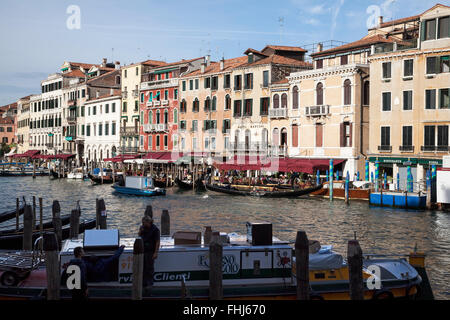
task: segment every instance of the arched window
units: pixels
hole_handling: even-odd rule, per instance
[[[148,116],[148,123],[151,124],[153,123],[153,112],[151,111],[149,111]]]
[[[227,94],[225,98],[225,110],[230,110],[231,108],[231,99],[230,95]]]
[[[173,114],[173,121],[174,123],[178,123],[177,109],[174,109]]]
[[[363,105],[368,106],[370,103],[370,83],[369,81],[365,81],[364,83],[363,96]]]
[[[287,145],[287,129],[285,128],[284,127],[281,131],[281,138],[280,145],[282,146]]]
[[[120,82],[121,79],[119,75],[117,75],[116,78],[116,84],[119,85],[121,84],[121,80]]]
[[[274,128],[273,130],[272,139],[272,145],[274,146],[278,146],[279,144],[279,132],[278,128]]]
[[[298,109],[299,105],[299,98],[298,87],[296,86],[294,86],[292,92],[293,97],[292,100],[292,108],[294,109]]]
[[[198,98],[195,98],[193,102],[193,112],[198,112],[199,110],[199,102]]]
[[[351,81],[348,79],[347,78],[344,82],[344,105],[350,105],[351,103]]]
[[[319,105],[323,105],[323,84],[320,82],[319,82],[316,87],[316,104]]]
[[[156,124],[159,124],[160,122],[160,112],[161,111],[157,110],[156,115]]]
[[[239,145],[239,137],[240,131],[238,130],[236,130],[235,133],[234,145],[234,149],[237,150]]]
[[[245,150],[248,151],[250,150],[251,140],[251,134],[250,130],[247,129],[245,132]]]
[[[283,93],[281,97],[281,108],[287,108],[287,94],[285,93]]]
[[[207,97],[204,102],[204,111],[207,112],[211,110],[211,99],[208,97]]]
[[[279,96],[280,95],[276,94],[273,97],[273,107],[275,108],[279,108]]]
[[[169,121],[169,116],[168,111],[169,110],[165,109],[164,114],[164,124],[167,124]]]
[[[180,104],[180,112],[182,113],[186,112],[186,103],[185,99],[183,99]]]
[[[262,131],[262,147],[265,148],[268,146],[268,131],[265,127]]]
[[[112,157],[115,157],[117,152],[116,150],[117,150],[115,146],[113,146],[111,151],[112,155]]]
[[[212,106],[211,110],[213,111],[217,111],[216,110],[217,99],[215,95],[212,100]]]

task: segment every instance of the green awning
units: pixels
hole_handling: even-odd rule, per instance
[[[373,162],[373,163],[378,160],[380,164],[383,163],[396,164],[405,165],[409,164],[413,165],[417,164],[426,165],[442,165],[442,159],[429,159],[419,158],[397,157],[369,157],[369,162]]]
[[[154,71],[154,74],[159,74],[171,71],[178,69],[179,68],[173,67],[175,68],[169,68],[160,70]]]

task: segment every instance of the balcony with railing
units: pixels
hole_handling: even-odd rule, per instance
[[[272,118],[287,118],[288,113],[287,112],[287,108],[269,108],[269,117]]]
[[[414,152],[414,146],[412,145],[402,145],[404,146],[399,146],[399,151],[402,152]]]
[[[286,145],[281,145],[279,146],[270,146],[269,151],[270,156],[280,157],[284,157],[288,155],[288,149]]]
[[[68,107],[71,107],[76,106],[76,99],[69,99],[67,103]]]
[[[161,103],[162,106],[168,105],[169,103],[169,101],[167,100],[162,100]]]
[[[77,117],[73,115],[69,116],[67,118],[68,123],[76,123],[77,121]]]
[[[128,126],[126,127],[122,127],[120,130],[120,134],[123,136],[135,136],[139,135],[139,127],[135,126]]]
[[[174,78],[170,79],[158,80],[151,80],[150,74],[143,74],[141,80],[141,90],[158,89],[158,88],[171,87],[173,86],[178,87],[178,83],[179,83],[178,79]]]
[[[421,146],[421,151],[426,152],[436,152],[434,151],[441,152],[448,152],[450,149],[450,147],[446,145],[437,145],[439,146],[433,145],[423,145],[425,146]]]
[[[143,127],[144,132],[164,132],[168,131],[168,124],[164,123],[159,123],[161,124],[144,124]]]
[[[315,106],[309,106],[305,108],[305,115],[308,116],[322,116],[329,115],[330,113],[330,106],[328,105],[319,105]]]
[[[390,52],[407,50],[415,48],[417,48],[418,44],[418,39],[407,39],[409,40],[404,40],[397,43],[383,43],[377,44],[372,46],[372,54],[380,54]]]
[[[227,151],[241,152],[250,153],[267,154],[268,146],[269,145],[260,142],[246,143],[238,143],[230,142],[226,147]]]
[[[52,143],[46,143],[45,146],[50,149],[52,149],[54,146],[54,144]]]
[[[139,90],[132,90],[132,94],[134,98],[137,98],[139,95]]]
[[[120,151],[121,149],[122,154],[124,154],[137,153],[139,149],[139,147],[137,146],[121,146]]]
[[[392,146],[388,145],[381,145],[379,146],[378,147],[378,151],[383,152],[392,152]]]
[[[160,106],[161,105],[161,101],[156,100],[154,101],[153,102],[153,106]]]

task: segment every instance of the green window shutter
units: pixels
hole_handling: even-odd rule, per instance
[[[260,115],[264,114],[263,113],[263,98],[260,98]]]
[[[421,41],[424,41],[425,37],[425,30],[426,32],[425,24],[426,26],[425,21],[423,21],[421,22],[420,31],[420,37]]]
[[[250,89],[253,89],[253,72],[250,76]]]
[[[226,120],[223,120],[222,129],[222,133],[225,133],[226,131]]]

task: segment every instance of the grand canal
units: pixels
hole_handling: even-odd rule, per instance
[[[71,212],[79,199],[83,218],[95,217],[95,198],[104,198],[106,204],[108,219],[108,228],[119,228],[121,236],[136,236],[140,223],[140,219],[147,205],[151,203],[156,222],[159,226],[161,209],[168,209],[171,217],[171,232],[182,230],[202,231],[204,226],[212,226],[216,231],[245,233],[245,222],[250,221],[267,221],[272,223],[274,235],[283,240],[295,240],[296,231],[302,229],[306,231],[309,239],[319,240],[322,244],[332,244],[335,250],[345,256],[347,240],[353,238],[355,231],[364,253],[390,254],[394,253],[407,254],[416,246],[427,254],[427,269],[435,297],[439,299],[450,299],[450,286],[448,280],[450,276],[450,214],[437,211],[418,211],[371,207],[365,202],[352,202],[347,206],[341,199],[331,202],[327,199],[305,197],[294,199],[263,199],[243,197],[235,197],[211,192],[203,193],[195,193],[191,191],[179,191],[177,187],[169,188],[166,197],[144,198],[114,194],[110,185],[92,186],[89,181],[51,180],[47,177],[38,177],[34,180],[30,177],[0,177],[0,212],[15,208],[15,197],[26,197],[28,202],[32,202],[32,196],[42,197],[44,204],[44,216],[51,216],[52,200],[59,200],[63,214]]]

